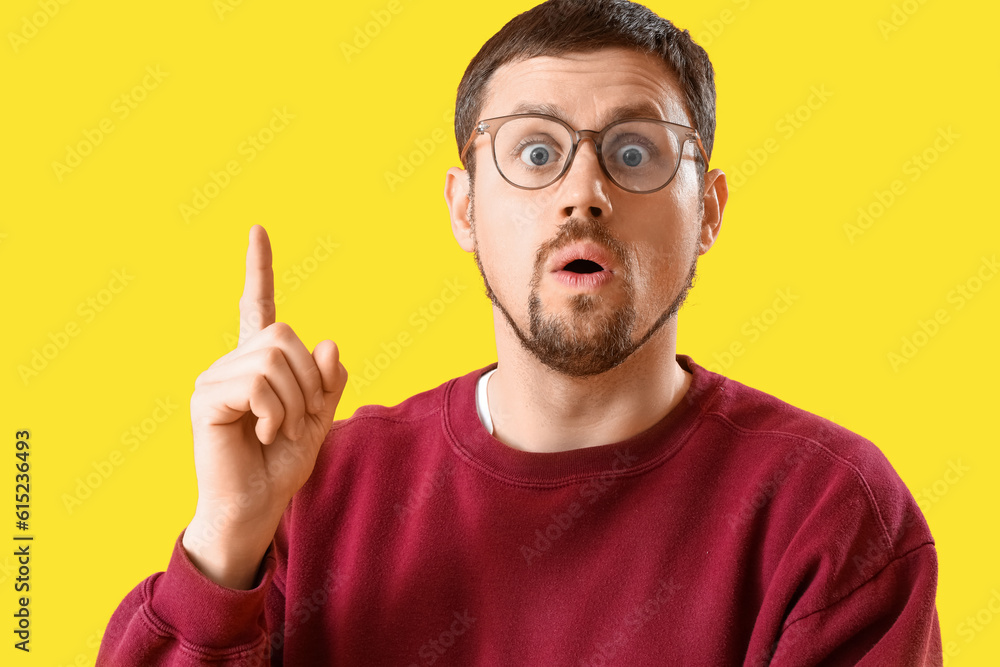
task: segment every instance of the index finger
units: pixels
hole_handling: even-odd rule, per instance
[[[240,314],[239,345],[252,335],[275,322],[274,284],[273,280],[272,255],[269,239],[263,227],[255,224],[250,231],[246,262],[246,273],[244,290],[239,303]]]

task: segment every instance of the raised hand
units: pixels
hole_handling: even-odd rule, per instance
[[[181,542],[196,566],[208,577],[225,586],[248,589],[253,586],[256,572],[292,495],[305,483],[312,471],[323,440],[327,434],[348,378],[335,343],[324,339],[310,352],[287,324],[275,321],[274,287],[270,244],[263,226],[251,227],[247,254],[245,287],[240,303],[240,337],[236,349],[222,357],[198,377],[190,403],[199,498],[195,515]]]

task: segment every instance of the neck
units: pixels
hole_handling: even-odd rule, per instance
[[[501,313],[495,312],[494,322],[497,342],[498,368],[489,381],[488,398],[495,438],[512,448],[535,452],[556,452],[619,442],[642,432],[660,421],[681,399],[689,386],[691,376],[676,363],[676,316],[667,322],[643,346],[617,367],[598,375],[582,378],[566,376],[547,367],[523,347]]]

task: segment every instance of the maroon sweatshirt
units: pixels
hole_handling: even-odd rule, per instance
[[[97,661],[99,665],[457,665],[872,665],[942,665],[941,640],[935,601],[937,562],[933,537],[911,494],[875,445],[837,425],[700,367],[683,355],[677,359],[694,377],[681,403],[655,426],[622,442],[556,453],[531,453],[508,447],[489,435],[478,418],[474,398],[476,379],[495,363],[390,407],[368,406],[333,424],[311,477],[291,501],[252,590],[232,590],[211,582],[194,567],[177,539],[167,572],[154,574],[130,592],[109,621]]]

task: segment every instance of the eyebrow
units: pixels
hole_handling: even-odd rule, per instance
[[[601,127],[622,119],[631,118],[646,118],[664,120],[661,110],[653,103],[648,101],[624,105],[611,109],[602,120]],[[553,116],[568,122],[568,115],[560,106],[546,103],[535,103],[522,101],[515,106],[510,115],[535,113]]]

